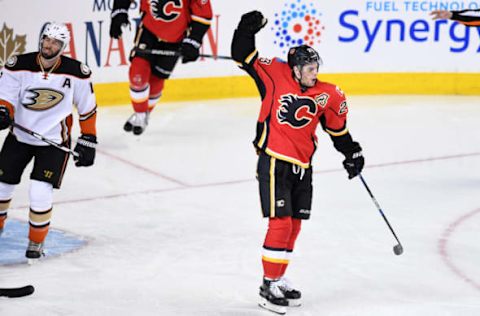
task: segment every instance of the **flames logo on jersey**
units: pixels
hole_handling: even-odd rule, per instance
[[[21,104],[30,110],[39,111],[47,110],[55,106],[61,102],[64,98],[64,94],[60,92],[51,89],[43,88],[39,88],[35,89],[29,89],[25,91],[31,94],[24,97],[31,102],[25,102]]]
[[[182,7],[183,7],[182,0],[149,0],[151,12],[152,16],[157,20],[161,20],[166,22],[170,22],[175,20],[180,16]]]
[[[281,104],[277,111],[277,118],[280,124],[287,124],[294,128],[301,128],[309,124],[316,115],[317,113],[317,107],[316,102],[312,99],[308,97],[300,97],[296,95],[291,94],[287,94],[281,96],[279,100],[280,104]]]

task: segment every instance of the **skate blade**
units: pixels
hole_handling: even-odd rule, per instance
[[[271,303],[264,298],[261,298],[261,299],[258,305],[263,308],[267,310],[281,315],[285,315],[287,311],[287,307],[285,306],[281,306],[275,305]]]
[[[288,301],[289,307],[298,307],[302,305],[302,301],[301,298],[299,299],[287,299]]]
[[[37,264],[40,260],[40,258],[27,258],[27,264],[29,265],[33,265]]]

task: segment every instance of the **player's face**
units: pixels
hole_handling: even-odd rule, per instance
[[[303,66],[300,70],[300,74],[301,74],[300,78],[300,82],[303,86],[308,87],[312,87],[316,84],[318,72],[319,64],[316,62]]]
[[[63,43],[59,40],[48,37],[45,37],[42,42],[42,44],[41,55],[46,59],[50,59],[58,55],[58,54],[62,47]]]

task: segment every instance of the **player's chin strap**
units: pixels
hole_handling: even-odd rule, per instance
[[[78,153],[69,148],[57,143],[56,142],[44,137],[44,136],[22,126],[14,122],[11,122],[11,125],[16,128],[42,141],[59,149],[65,152],[70,154],[75,157],[78,157],[79,155]]]
[[[140,54],[152,55],[169,56],[182,56],[180,52],[179,51],[171,50],[146,49],[140,49],[136,48],[135,51],[136,52]],[[208,58],[219,59],[228,60],[232,60],[232,57],[228,56],[216,55],[204,54],[200,54],[199,57]]]

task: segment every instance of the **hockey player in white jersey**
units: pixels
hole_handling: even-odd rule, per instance
[[[52,204],[53,188],[59,190],[70,154],[40,140],[12,125],[12,121],[21,126],[65,147],[70,147],[71,142],[70,135],[73,119],[72,113],[75,104],[78,112],[81,134],[74,149],[78,156],[74,158],[76,166],[90,166],[94,164],[96,140],[96,101],[90,78],[91,73],[88,67],[80,62],[62,55],[70,40],[68,28],[64,24],[47,23],[42,30],[39,43],[39,51],[11,57],[7,61],[0,74],[0,129],[10,128],[0,153],[0,234],[3,230],[9,206],[15,186],[20,183],[22,173],[29,162],[33,159],[34,163],[30,178],[29,242],[25,256],[31,261],[42,257],[44,241],[47,236],[52,212]]]

